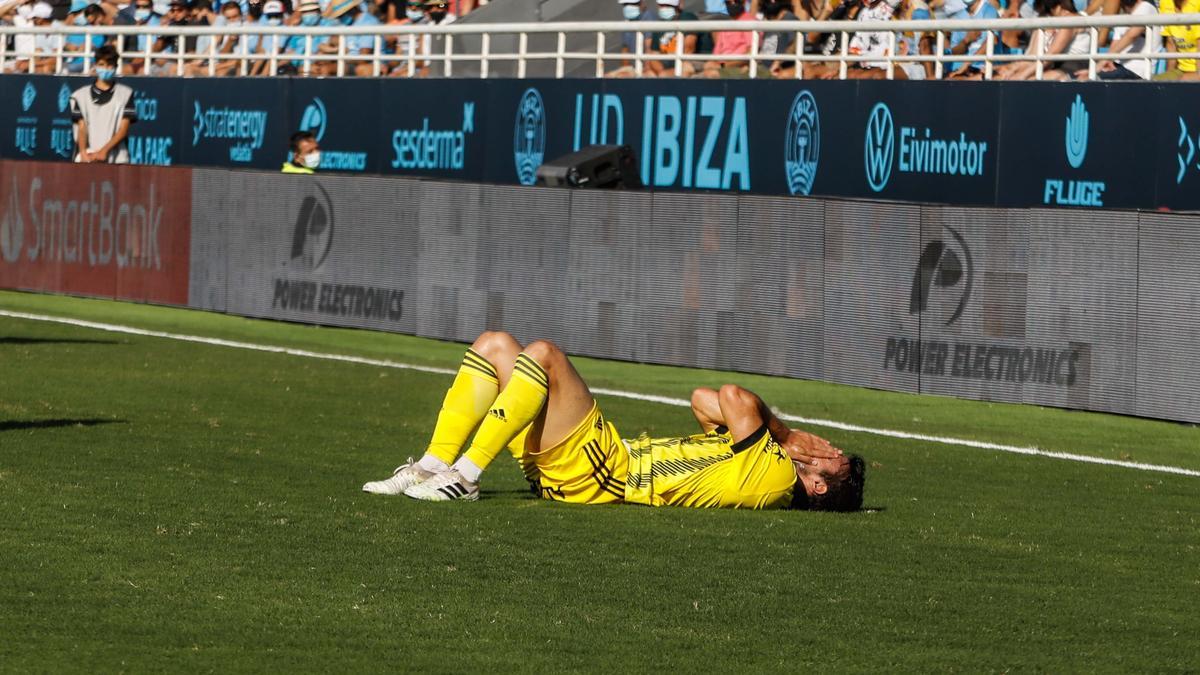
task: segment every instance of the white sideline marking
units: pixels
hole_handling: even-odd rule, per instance
[[[456,374],[456,370],[402,363],[388,360],[312,351],[285,347],[155,331],[125,326],[37,314],[0,310],[0,316],[64,324],[110,332],[168,339],[326,360],[447,375]],[[872,435],[1028,455],[1132,469],[1200,477],[1200,471],[1178,467],[1109,459],[1071,453],[1044,450],[1034,447],[1024,447],[866,427],[836,421],[801,417],[787,414],[778,414],[782,420]],[[592,388],[593,393],[681,407],[690,407],[690,402],[683,399],[601,388]]]

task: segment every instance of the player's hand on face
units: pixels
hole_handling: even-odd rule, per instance
[[[783,445],[788,454],[795,460],[814,465],[818,459],[831,459],[841,456],[842,452],[823,438],[795,429],[791,429]]]

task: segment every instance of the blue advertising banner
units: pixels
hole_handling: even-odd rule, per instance
[[[475,81],[451,80],[414,80],[402,86],[390,86],[384,82],[377,95],[379,120],[372,144],[379,156],[379,173],[451,178],[476,181],[485,180],[484,171],[486,160],[489,87]]]
[[[1153,132],[1139,137],[1155,119],[1155,110],[1161,89],[1142,84],[1110,85],[1099,84],[1050,87],[1036,83],[1012,83],[1003,89],[999,128],[1004,139],[997,204],[1001,206],[1045,206],[1099,208],[1149,208],[1157,205],[1154,196],[1154,172],[1163,164],[1154,160],[1156,150]]]
[[[1,130],[0,155],[6,158],[72,161],[75,154],[74,131],[70,113],[69,100],[73,90],[88,83],[84,78],[18,76],[0,76],[4,83],[0,104]]]
[[[861,145],[862,168],[859,176],[851,178],[842,186],[841,195],[925,202],[936,202],[949,199],[958,204],[986,205],[995,203],[996,194],[999,141],[996,111],[999,107],[1000,88],[979,83],[958,83],[966,86],[948,86],[942,82],[862,82],[852,114],[860,140],[851,135],[846,144],[851,150]]]
[[[321,148],[321,169],[328,171],[381,173],[381,157],[386,156],[377,134],[381,126],[380,85],[375,81],[360,79],[327,80],[295,79],[288,88],[288,110],[285,140],[295,131],[307,131],[314,134]],[[289,158],[287,151],[281,161]]]
[[[1156,192],[1158,206],[1181,210],[1200,210],[1200,90],[1194,87],[1165,84],[1160,86],[1162,93],[1158,98],[1157,117],[1143,112],[1137,128],[1139,138],[1144,138],[1146,132],[1156,127],[1158,135],[1153,165],[1143,168],[1148,172],[1152,170],[1157,179]]]
[[[536,182],[536,170],[542,163],[574,151],[577,128],[580,143],[587,146],[592,138],[626,139],[626,143],[631,142],[626,111],[619,106],[605,110],[601,102],[600,114],[608,121],[586,116],[594,100],[602,100],[602,80],[558,80],[532,79],[507,81],[507,86],[492,86],[487,106],[486,130],[489,141],[484,178],[485,182],[532,185]],[[597,128],[596,135],[590,131],[594,120]]]
[[[182,145],[180,155],[182,163],[199,166],[228,166],[246,168],[278,169],[286,159],[288,138],[292,132],[289,128],[286,107],[288,89],[291,83],[285,79],[241,78],[225,78],[220,80],[190,79],[183,81],[184,119],[191,123],[185,125],[185,141]]]
[[[184,136],[184,112],[179,83],[166,78],[139,78],[122,81],[134,90],[133,100],[138,117],[137,121],[131,125],[127,144],[132,164],[167,166],[179,164]]]
[[[287,138],[300,128],[316,133],[322,148],[322,172],[398,174],[506,184],[534,185],[539,165],[591,144],[631,145],[646,189],[723,191],[781,195],[852,197],[961,205],[1200,209],[1200,112],[1200,91],[1184,85],[1137,83],[976,83],[856,81],[614,79],[440,80],[261,78],[129,78],[141,121],[131,129],[130,158],[138,164],[252,167],[275,171],[288,157]],[[70,161],[74,149],[67,97],[85,79],[9,74],[0,78],[0,158]]]

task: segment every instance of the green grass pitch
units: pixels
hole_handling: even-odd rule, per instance
[[[542,672],[1053,671],[1195,671],[1200,665],[1200,478],[1119,468],[815,428],[835,444],[868,457],[867,511],[850,515],[573,506],[534,500],[510,460],[486,474],[480,503],[430,504],[363,494],[359,487],[422,451],[448,376],[303,358],[0,317],[0,671],[323,671]],[[1069,411],[905,395],[785,379],[579,359],[580,372],[596,386],[686,398],[692,387],[732,381],[751,387],[784,412],[879,427],[1200,469],[1200,431],[1191,426]],[[382,333],[287,325],[174,309],[62,297],[0,293],[0,309],[51,314],[177,332],[454,368],[464,346]],[[600,406],[623,433],[688,434],[694,426],[687,409],[602,396]]]

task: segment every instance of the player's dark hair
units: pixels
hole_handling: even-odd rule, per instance
[[[293,155],[298,155],[300,151],[300,143],[307,140],[315,140],[315,136],[313,133],[306,131],[297,131],[290,136],[290,149]]]
[[[791,509],[806,510],[848,512],[860,510],[862,506],[865,477],[865,460],[859,455],[849,455],[849,471],[842,474],[822,473],[821,476],[828,488],[825,493],[809,495],[799,480],[793,495]]]
[[[111,45],[104,45],[97,48],[95,52],[94,59],[96,63],[104,63],[115,66],[118,61],[118,54],[116,49]]]

